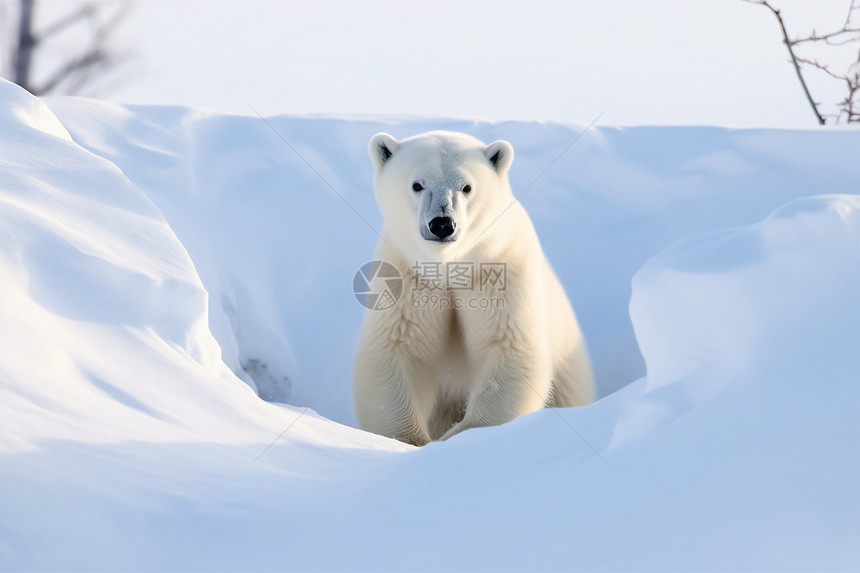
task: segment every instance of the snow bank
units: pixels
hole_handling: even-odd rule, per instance
[[[201,371],[224,377],[219,346],[207,329],[207,295],[186,252],[156,207],[112,164],[78,147],[52,113],[39,101],[7,81],[0,84],[0,97],[5,104],[0,112],[2,191],[2,221],[0,235],[4,319],[1,323],[4,379],[17,390],[9,393],[6,404],[18,403],[3,420],[17,442],[38,431],[38,424],[27,421],[56,409],[88,427],[92,406],[124,400],[132,410],[150,411],[153,396],[135,398],[139,388],[127,394],[115,386],[117,377],[129,377],[122,371],[143,357],[126,354],[127,350],[118,338],[135,334],[174,348],[197,363]],[[118,427],[119,436],[133,437]]]
[[[551,124],[411,120],[394,124],[328,119],[231,117],[178,108],[128,108],[81,99],[39,101],[9,83],[0,82],[0,424],[0,570],[486,570],[849,570],[860,564],[857,437],[860,359],[860,174],[856,169],[857,131],[734,131],[712,128],[591,129],[566,151],[580,130]],[[364,142],[380,128],[400,136],[435,127],[464,130],[486,140],[509,138],[518,151],[512,177],[570,294],[593,348],[605,398],[585,408],[536,412],[501,427],[478,429],[420,450],[335,423],[302,407],[311,405],[340,422],[351,422],[348,369],[362,311],[350,291],[354,271],[370,257],[380,219],[373,201]],[[264,402],[251,389],[270,399],[286,399],[297,407]]]
[[[125,108],[100,102],[72,98],[50,101],[51,107],[79,144],[113,163],[156,204],[189,253],[208,293],[211,330],[221,346],[225,363],[268,398],[313,408],[340,423],[353,424],[349,370],[363,310],[351,293],[353,273],[372,257],[382,221],[372,193],[372,169],[365,147],[371,135],[383,129],[398,137],[441,128],[465,131],[485,141],[508,138],[517,150],[510,181],[532,216],[544,246],[577,311],[589,344],[601,395],[605,395],[646,374],[627,310],[632,276],[652,255],[690,235],[756,222],[787,201],[813,193],[855,193],[860,184],[856,163],[857,131],[764,131],[709,128],[590,128],[530,122],[487,123],[458,120],[405,120],[400,122],[223,116],[180,108]]]

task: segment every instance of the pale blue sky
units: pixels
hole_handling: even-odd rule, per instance
[[[471,1],[467,2],[391,1],[300,1],[152,0],[137,2],[115,44],[133,51],[135,57],[92,94],[121,102],[195,105],[233,113],[371,115],[461,116],[491,119],[530,119],[588,123],[607,107],[600,124],[707,124],[733,126],[810,126],[815,124],[787,58],[774,17],[765,9],[736,0],[624,0],[548,2]],[[841,21],[847,2],[843,0],[782,0],[789,25],[800,31]],[[40,18],[44,21],[74,4],[69,0],[44,0]],[[822,84],[815,90],[822,100],[836,100],[840,94],[838,85]]]

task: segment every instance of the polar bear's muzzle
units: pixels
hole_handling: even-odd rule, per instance
[[[450,217],[444,216],[442,217],[436,217],[431,220],[428,225],[428,229],[434,238],[429,240],[437,240],[441,242],[450,242],[456,240],[454,236],[456,229],[455,221]]]

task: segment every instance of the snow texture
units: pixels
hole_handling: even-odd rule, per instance
[[[860,133],[856,130],[733,130],[699,127],[590,128],[531,122],[483,123],[455,120],[388,121],[228,116],[184,108],[126,107],[84,99],[36,99],[7,81],[0,85],[0,570],[427,570],[788,570],[843,571],[860,569],[859,419],[860,387]],[[500,427],[477,429],[420,449],[353,429],[349,369],[363,309],[351,292],[354,271],[371,258],[381,219],[373,199],[366,141],[379,130],[401,137],[436,128],[464,131],[486,141],[509,139],[517,154],[510,176],[576,309],[594,359],[601,400],[586,408],[539,411]]]

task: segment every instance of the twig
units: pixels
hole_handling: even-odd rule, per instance
[[[783,36],[783,40],[789,52],[794,69],[803,89],[805,95],[814,113],[819,125],[827,124],[818,109],[817,105],[813,99],[801,70],[799,62],[794,52],[792,43],[788,35],[783,19],[779,10],[774,7],[766,0],[744,0],[755,4],[761,4],[770,10],[774,15],[778,22]]]
[[[795,50],[800,45],[820,43],[833,47],[839,47],[860,41],[860,28],[855,23],[852,27],[852,17],[860,8],[857,0],[851,0],[842,28],[828,33],[819,34],[815,29],[809,36],[790,39],[781,12],[772,5],[769,0],[744,0],[749,3],[764,5],[773,13],[779,23],[784,43],[788,49],[795,72],[800,82],[805,95],[820,125],[826,125],[826,117],[834,117],[836,122],[843,113],[848,122],[860,121],[860,102],[856,99],[860,91],[860,53],[858,53],[857,61],[849,66],[845,73],[836,72],[827,64],[813,58],[803,57]],[[831,78],[844,82],[848,91],[847,95],[838,105],[840,112],[834,116],[821,114],[818,104],[813,99],[804,75],[802,65],[811,67],[819,70]]]

